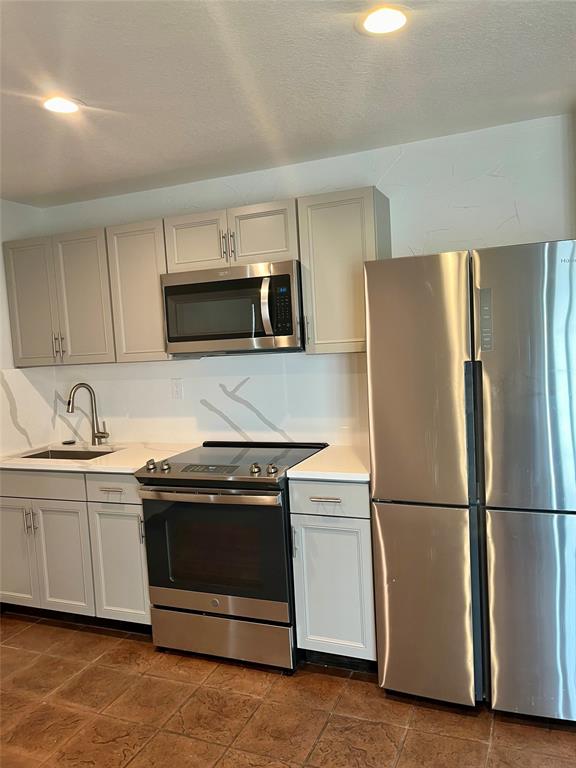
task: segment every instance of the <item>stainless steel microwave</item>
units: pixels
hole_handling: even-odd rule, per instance
[[[219,269],[174,273],[161,275],[164,304],[167,351],[173,354],[193,354],[202,355],[256,351],[302,351],[300,265],[296,260],[245,265]]]

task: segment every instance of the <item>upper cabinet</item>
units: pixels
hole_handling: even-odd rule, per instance
[[[363,262],[390,256],[389,199],[371,187],[204,212],[199,212],[131,224],[5,243],[4,249],[14,360],[16,367],[48,365],[167,360],[164,326],[164,309],[160,277],[162,273],[226,268],[251,263],[301,260],[306,349],[308,353],[362,352],[366,349]]]
[[[389,200],[375,188],[370,187],[298,198],[298,208],[307,352],[318,353],[351,352],[365,351],[366,346],[363,262],[391,256]]]
[[[108,227],[106,231],[107,239],[116,351],[116,359],[120,362],[164,360],[168,358],[165,348],[162,293],[159,276],[167,271],[162,219],[156,219],[135,224]]]
[[[58,344],[59,324],[55,277],[51,237],[44,237],[5,243],[4,250],[14,363],[16,367],[52,365],[61,360],[57,352]]]
[[[13,342],[14,362],[17,367],[77,363],[108,362],[115,360],[108,272],[104,231],[99,229],[65,235],[13,242],[4,244],[8,296]]]
[[[104,229],[95,229],[52,237],[52,246],[55,265],[60,327],[60,353],[63,364],[77,364],[111,362],[115,361],[110,292]]]
[[[297,229],[296,200],[284,200],[269,203],[244,206],[227,210],[227,216],[230,250],[230,262],[234,264],[295,260],[299,259]]]
[[[293,199],[273,202],[165,218],[164,222],[168,271],[173,272],[215,268],[244,264],[298,259],[296,204]]]
[[[226,266],[228,262],[228,244],[226,210],[217,210],[203,213],[195,213],[165,218],[164,222],[168,273],[201,269],[210,269]]]

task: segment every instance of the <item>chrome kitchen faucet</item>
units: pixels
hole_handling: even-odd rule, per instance
[[[96,398],[94,390],[89,384],[80,382],[74,385],[70,391],[67,404],[67,413],[74,413],[75,396],[77,391],[82,388],[86,389],[89,393],[91,406],[91,413],[92,445],[101,445],[103,441],[110,436],[106,429],[106,424],[103,420],[103,429],[100,429],[97,412]]]

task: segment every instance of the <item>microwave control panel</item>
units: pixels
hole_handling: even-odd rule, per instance
[[[287,275],[283,276],[274,277],[271,282],[271,300],[270,304],[272,327],[276,336],[291,336],[293,333],[292,310],[292,300],[290,282],[290,277]]]

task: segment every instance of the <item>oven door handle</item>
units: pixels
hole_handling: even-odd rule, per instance
[[[171,501],[174,502],[222,504],[234,506],[238,505],[261,506],[282,506],[282,494],[243,495],[239,494],[206,494],[149,490],[139,489],[140,497],[144,500]]]
[[[267,336],[273,336],[274,332],[272,326],[270,315],[269,303],[270,277],[264,277],[260,289],[260,306],[264,331]]]

